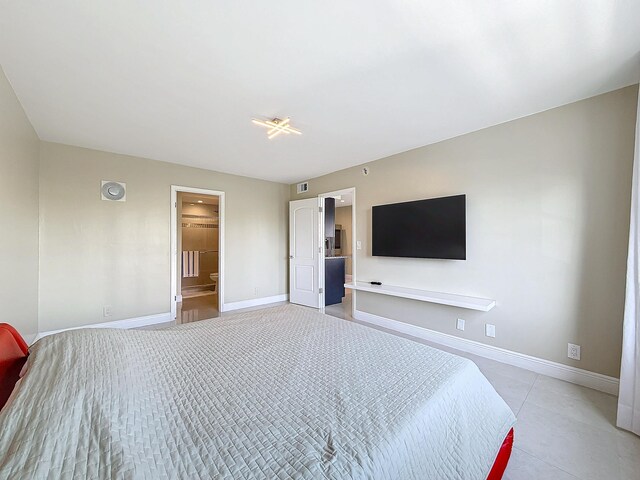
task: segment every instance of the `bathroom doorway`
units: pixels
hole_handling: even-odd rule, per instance
[[[223,213],[224,193],[197,189],[189,189],[181,187],[172,187],[173,206],[172,213],[172,296],[172,311],[178,325],[218,317],[223,303],[222,288]]]

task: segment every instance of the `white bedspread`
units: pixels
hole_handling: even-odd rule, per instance
[[[32,349],[28,371],[9,405],[0,414],[0,478],[15,479],[174,479],[223,478],[246,479],[485,479],[505,437],[515,420],[514,415],[471,361],[407,340],[298,306],[288,305],[160,330],[91,329],[71,331],[43,338]]]

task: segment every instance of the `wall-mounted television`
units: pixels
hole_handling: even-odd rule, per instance
[[[372,207],[372,255],[378,256],[466,260],[466,195],[453,196],[427,199]]]

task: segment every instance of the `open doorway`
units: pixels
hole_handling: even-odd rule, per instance
[[[223,221],[224,193],[220,192],[182,187],[172,187],[172,253],[172,311],[178,325],[218,317],[223,307]]]
[[[344,288],[344,283],[351,283],[355,277],[355,269],[356,257],[355,253],[356,241],[355,224],[356,226],[355,187],[319,195],[324,201],[323,215],[324,219],[322,237],[324,246],[321,258],[321,282],[324,286],[320,301],[320,308],[324,308],[326,314],[346,319],[351,319],[355,308],[353,290]]]
[[[321,194],[314,198],[289,201],[289,244],[290,302],[314,308],[337,317],[351,319],[356,308],[356,294],[344,287],[345,283],[356,281],[356,252],[358,245],[356,238],[356,191],[354,187],[342,190]]]

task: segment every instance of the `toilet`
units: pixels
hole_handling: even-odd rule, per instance
[[[210,278],[213,284],[213,293],[217,293],[218,277],[218,273],[211,273],[210,276]]]

